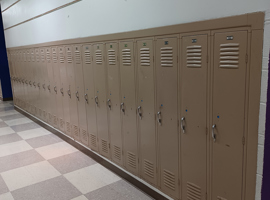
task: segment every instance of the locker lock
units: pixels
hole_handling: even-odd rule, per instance
[[[67,92],[68,95],[71,99],[71,95],[70,88]]]
[[[109,98],[107,101],[108,108],[111,110],[111,100]]]
[[[29,80],[29,85],[33,86],[32,85],[32,82],[30,81]]]
[[[84,95],[86,103],[88,104],[88,95],[86,94]]]
[[[58,87],[54,86],[54,90],[57,95],[57,88]]]
[[[139,118],[142,119],[141,106],[137,106],[139,107],[137,109]]]
[[[50,92],[50,85],[47,86],[47,87]]]
[[[98,96],[95,96],[95,101],[97,107],[98,105]]]
[[[185,117],[182,117],[181,120],[181,128],[183,133],[185,133]]]
[[[158,111],[157,114],[157,120],[160,126],[161,124],[161,111]]]
[[[34,81],[33,84],[35,88],[36,86],[35,82]]]
[[[216,127],[215,123],[212,127],[212,137],[214,141],[215,143],[216,141],[216,133],[215,135],[214,131]]]
[[[79,93],[80,92],[76,91],[76,97],[79,102]]]
[[[63,97],[64,95],[63,88],[61,88],[60,91],[62,95]]]
[[[120,108],[123,113],[125,113],[124,104],[122,101],[121,106]]]

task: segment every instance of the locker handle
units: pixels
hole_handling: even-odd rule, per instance
[[[97,107],[98,105],[98,96],[95,96],[95,101]]]
[[[212,137],[214,141],[215,143],[216,141],[216,133],[215,135],[214,131],[216,127],[215,123],[212,127]]]
[[[183,133],[185,133],[185,117],[182,117],[181,120],[181,128]]]
[[[160,126],[161,124],[161,111],[158,111],[157,114],[157,120]]]
[[[109,98],[107,101],[108,107],[111,111],[111,100]]]
[[[57,87],[55,85],[54,90],[57,95]]]
[[[30,81],[29,80],[29,85],[33,86],[32,85],[32,82]]]
[[[137,109],[139,118],[142,119],[142,113],[140,112],[141,110],[141,106],[137,106],[139,107]]]
[[[50,92],[50,85],[47,86],[47,87]]]
[[[79,93],[80,92],[76,91],[76,97],[79,102]]]
[[[67,92],[70,98],[71,98],[71,95],[70,88]]]
[[[86,94],[84,96],[85,98],[85,100],[88,104],[88,95]]]
[[[39,83],[37,85],[40,89],[40,83]]]
[[[61,88],[60,91],[62,95],[63,97],[64,95],[63,88]]]
[[[33,84],[35,88],[36,86],[35,82],[34,81]]]
[[[121,106],[120,108],[123,113],[125,113],[124,104],[122,101]]]

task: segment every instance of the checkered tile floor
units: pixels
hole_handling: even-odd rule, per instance
[[[85,200],[89,199],[94,200],[127,200],[132,199],[141,200],[153,199],[98,163],[61,139],[32,121],[26,117],[14,110],[12,102],[4,102],[0,101],[0,200]]]

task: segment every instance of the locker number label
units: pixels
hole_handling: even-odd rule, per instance
[[[227,36],[227,40],[233,40],[233,36]]]
[[[128,47],[128,45],[126,44],[123,46]]]
[[[197,43],[197,39],[192,39],[192,43]]]
[[[165,45],[168,45],[170,43],[167,41],[165,41]]]
[[[110,45],[110,48],[112,48],[112,45]]]
[[[148,43],[143,43],[143,46],[146,46],[147,44]]]

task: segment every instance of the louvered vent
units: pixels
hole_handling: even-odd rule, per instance
[[[64,129],[64,124],[65,124],[64,120],[60,118],[60,128],[63,129]]]
[[[107,141],[103,140],[101,140],[101,148],[102,152],[107,153],[108,153],[108,146]]]
[[[201,188],[198,186],[194,184],[187,182],[187,199],[197,200],[201,200],[202,197],[201,192]]]
[[[68,63],[72,63],[72,52],[68,50],[67,53],[67,61]]]
[[[175,175],[171,172],[167,170],[164,169],[163,172],[163,177],[164,185],[172,190],[175,190],[175,183],[176,185]]]
[[[140,65],[143,66],[150,66],[150,49],[148,48],[141,48],[140,51]]]
[[[114,157],[115,158],[120,161],[121,159],[121,148],[117,146],[114,145],[114,155],[113,153]]]
[[[57,55],[56,51],[53,51],[52,56],[53,62],[56,63],[57,63]]]
[[[27,61],[30,62],[31,62],[31,53],[29,52],[27,52]]]
[[[35,62],[35,54],[34,50],[31,54],[31,58],[32,62]]]
[[[127,66],[131,66],[131,50],[129,49],[123,49],[122,52],[122,61],[123,65]]]
[[[66,122],[66,130],[69,134],[71,131],[70,123],[68,122]]]
[[[74,125],[73,126],[73,130],[74,136],[79,137],[79,131],[78,126]]]
[[[128,151],[127,153],[127,157],[128,165],[133,168],[136,168],[136,155]]]
[[[58,121],[56,116],[54,114],[53,118],[53,122],[56,127],[57,125],[57,121]]]
[[[36,61],[39,62],[40,60],[39,53],[40,52],[36,51]]]
[[[87,132],[86,130],[82,129],[82,137],[83,141],[87,142],[88,141]]]
[[[173,48],[171,47],[164,47],[162,48],[161,49],[161,66],[164,67],[173,67]]]
[[[187,67],[201,67],[202,54],[202,50],[200,45],[193,45],[191,46],[187,46],[186,52],[187,54],[187,62],[186,60]]]
[[[90,142],[91,146],[96,147],[96,136],[92,134],[90,134]]]
[[[220,47],[220,67],[223,68],[238,68],[239,62],[239,43],[230,43],[226,44],[221,44]]]
[[[64,63],[64,56],[63,52],[59,52],[59,59],[60,63]]]
[[[96,60],[96,64],[102,64],[102,51],[100,50],[96,50],[95,52]]]
[[[145,159],[144,162],[144,173],[148,176],[152,178],[154,177],[154,164],[151,162]]]
[[[85,54],[85,64],[91,64],[91,56],[90,51],[86,51],[84,52]]]
[[[116,57],[115,50],[111,49],[109,50],[108,51],[108,59],[109,65],[115,65],[116,63]]]
[[[222,197],[219,197],[218,195],[217,200],[228,200]]]
[[[50,62],[51,60],[51,56],[49,50],[48,52],[47,50],[46,55],[47,62]]]
[[[42,49],[41,52],[40,58],[42,62],[45,62],[45,58],[44,51]]]
[[[80,64],[81,62],[81,55],[80,51],[76,50],[75,53],[75,60],[76,64]]]

